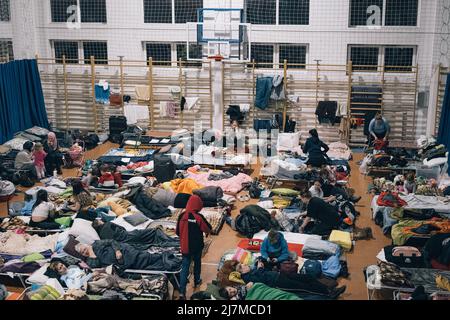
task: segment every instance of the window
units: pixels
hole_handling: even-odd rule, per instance
[[[171,44],[167,43],[146,43],[147,60],[151,57],[153,60],[155,65],[169,65],[172,60],[171,53]]]
[[[81,59],[83,59],[85,64],[89,64],[92,62],[90,60],[91,56],[95,56],[95,64],[107,64],[108,57],[107,42],[103,41],[70,41],[54,40],[53,43],[54,50],[56,63],[63,63],[63,55],[67,56],[66,57],[66,63],[78,64],[81,55],[82,55]]]
[[[65,55],[66,59],[66,63],[70,63],[77,64],[79,63],[79,55],[78,42],[76,41],[54,41],[53,43],[55,55],[56,63],[63,63],[63,56]]]
[[[353,71],[376,71],[380,69],[376,66],[385,66],[385,72],[412,72],[412,67],[414,64],[416,51],[416,47],[390,46],[377,46],[379,47],[371,46],[350,46],[349,51],[349,60],[351,60],[353,64]]]
[[[108,64],[108,57],[107,42],[95,42],[91,41],[93,42],[83,42],[84,62],[86,64],[91,64],[90,57],[93,56],[95,57],[95,64]]]
[[[107,21],[106,4],[106,0],[80,0],[81,23],[106,23]]]
[[[151,0],[144,0],[144,23],[172,23],[172,0],[157,0],[159,1]]]
[[[202,59],[203,55],[203,45],[191,44],[189,47],[189,57],[192,59]],[[177,60],[178,62],[181,58],[182,61],[187,61],[187,55],[186,44],[176,44]],[[199,66],[201,67],[202,66],[202,62],[198,61],[190,61],[185,65],[195,67]]]
[[[307,47],[304,45],[279,45],[279,62],[283,64],[285,59],[290,64],[304,64],[300,65],[289,66],[289,68],[301,69],[305,69]]]
[[[13,48],[13,44],[11,40],[0,39],[0,62],[8,62],[14,60]]]
[[[350,26],[384,25],[385,26],[417,26],[418,6],[418,0],[350,0]],[[380,9],[372,10],[371,6],[375,6]]]
[[[377,71],[379,62],[378,57],[379,59],[379,51],[380,51],[378,47],[350,47],[350,61],[352,61],[353,67],[353,71]]]
[[[418,0],[387,0],[386,3],[385,26],[417,26],[418,4]]]
[[[51,0],[51,10],[52,22],[67,22],[69,18],[75,13],[73,10],[68,10],[70,6],[79,6],[80,10],[81,22],[84,23],[107,23],[106,0]]]
[[[414,55],[414,48],[410,47],[409,48],[399,47],[385,47],[385,72],[412,72],[413,59]],[[402,66],[406,66],[403,69]]]
[[[259,24],[272,25],[276,24],[276,0],[246,0],[245,3],[246,22],[253,24]]]
[[[52,22],[67,22],[69,18],[73,13],[73,12],[67,9],[71,6],[77,6],[77,0],[51,0],[51,12]]]
[[[310,0],[299,0],[295,1],[289,0],[279,0],[279,25],[309,25],[309,6]]]
[[[274,46],[271,44],[267,45],[259,44],[252,44],[251,47],[251,58],[252,62],[253,60],[257,63],[256,67],[259,68],[272,68],[272,66],[274,59]],[[269,64],[264,64],[264,63],[268,63]]]
[[[175,0],[175,23],[197,22],[198,20],[197,16],[199,12],[196,10],[203,8],[203,0]]]
[[[0,21],[1,21],[5,22],[10,21],[10,0],[0,0]]]

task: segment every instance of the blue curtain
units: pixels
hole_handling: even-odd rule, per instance
[[[446,86],[445,95],[442,107],[440,122],[438,137],[438,143],[443,144],[450,150],[450,75],[448,73]],[[450,166],[449,168],[449,175],[450,173]]]
[[[45,105],[40,77],[36,60],[17,60],[4,64],[0,64],[0,144],[12,139],[14,134],[20,131],[28,129],[34,126],[38,126],[49,129],[49,125]]]

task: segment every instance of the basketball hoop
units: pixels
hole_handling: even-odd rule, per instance
[[[208,56],[208,59],[211,60],[216,60],[214,61],[219,62],[223,60],[225,58],[221,55],[215,55],[211,56]]]

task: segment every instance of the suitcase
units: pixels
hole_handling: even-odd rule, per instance
[[[126,117],[122,116],[111,116],[109,119],[109,130],[111,135],[118,135],[127,130],[127,121]]]
[[[170,181],[174,178],[176,170],[175,165],[172,160],[171,157],[163,154],[157,154],[154,158],[154,175],[160,184],[161,183],[162,183]]]

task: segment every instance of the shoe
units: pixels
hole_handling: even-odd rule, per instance
[[[342,294],[346,291],[346,287],[345,285],[343,286],[335,289],[331,292],[330,296],[332,299],[336,299]]]
[[[183,295],[179,295],[178,300],[182,300],[180,301],[185,300],[186,300],[186,297]]]
[[[350,200],[352,202],[355,204],[359,202],[362,198],[361,196],[355,197],[356,196],[352,196]]]
[[[195,289],[199,288],[202,284],[202,279],[199,280],[199,281],[194,284],[194,289]]]

